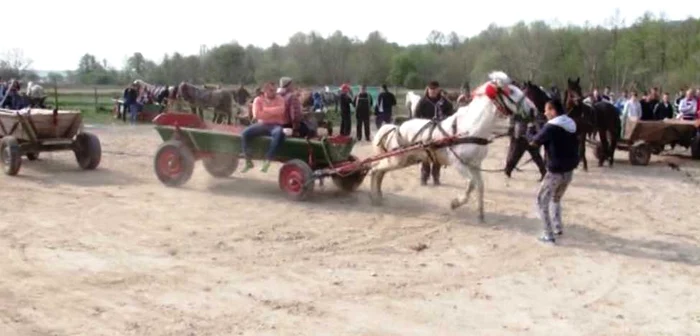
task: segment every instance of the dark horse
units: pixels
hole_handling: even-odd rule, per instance
[[[251,94],[247,91],[243,85],[240,85],[240,86],[234,93],[235,98],[237,103],[242,106],[246,104],[250,98],[252,98]]]
[[[214,113],[213,123],[224,123],[224,117],[228,118],[226,123],[231,124],[232,120],[234,106],[238,105],[235,100],[232,92],[222,89],[204,89],[183,81],[177,87],[171,95],[188,103],[192,109],[192,113],[196,114],[198,109],[200,109],[200,116],[203,117],[202,109],[207,108],[214,108]]]
[[[586,135],[597,132],[599,137],[599,143],[596,148],[596,155],[599,167],[603,166],[606,159],[611,168],[614,163],[614,155],[620,135],[621,129],[621,121],[617,109],[610,103],[605,101],[595,102],[590,106],[583,102],[583,96],[580,84],[580,78],[573,80],[567,77],[567,88],[564,94],[564,103],[570,117],[576,121],[577,127],[577,134],[583,135],[579,140],[581,159],[583,160],[584,168],[587,172],[587,162],[585,156],[585,145]]]

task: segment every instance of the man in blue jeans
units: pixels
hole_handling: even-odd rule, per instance
[[[256,137],[267,136],[271,136],[271,141],[262,166],[261,171],[266,173],[269,168],[271,161],[274,160],[277,150],[283,142],[285,137],[283,130],[283,125],[287,124],[288,119],[285,112],[286,103],[283,97],[276,93],[276,86],[274,82],[268,82],[264,87],[264,91],[263,95],[256,97],[253,103],[253,113],[256,123],[250,125],[241,133],[241,141],[242,149],[246,159],[245,165],[240,173],[245,173],[254,167],[252,160],[252,154],[250,153],[249,142]]]
[[[562,103],[558,100],[553,100],[546,103],[545,108],[545,115],[548,121],[535,136],[531,138],[531,146],[536,147],[544,145],[548,156],[547,165],[547,172],[543,180],[537,196],[537,204],[538,212],[544,224],[544,231],[539,240],[546,243],[555,243],[554,234],[562,235],[561,206],[561,199],[573,177],[573,171],[579,164],[578,141],[576,134],[576,123],[566,115]],[[553,212],[550,218],[550,211]]]

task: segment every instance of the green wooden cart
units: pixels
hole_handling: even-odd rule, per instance
[[[179,186],[190,180],[196,160],[202,160],[204,167],[212,176],[221,178],[230,176],[236,171],[241,153],[241,139],[240,134],[244,128],[236,125],[219,125],[206,123],[197,116],[189,113],[164,113],[157,116],[153,121],[156,125],[156,130],[164,141],[157,150],[154,159],[154,169],[159,181],[168,186]],[[279,172],[279,186],[290,198],[304,201],[313,190],[316,180],[331,177],[335,185],[342,190],[350,192],[356,190],[363,181],[368,169],[362,165],[353,170],[344,169],[340,170],[332,168],[350,165],[358,160],[351,154],[355,141],[352,137],[334,136],[310,139],[291,137],[287,137],[280,147],[276,160],[284,163]],[[250,143],[253,159],[262,159],[270,143],[270,137],[258,137]]]

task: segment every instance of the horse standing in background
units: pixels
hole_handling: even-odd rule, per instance
[[[214,112],[213,123],[223,123],[225,117],[229,126],[232,122],[233,112],[234,106],[240,111],[241,109],[234,99],[232,92],[222,89],[203,89],[184,81],[177,86],[175,97],[179,100],[185,100],[190,106],[193,114],[197,114],[197,109],[200,109],[200,117],[204,118],[202,110],[206,108],[213,108]]]
[[[152,98],[153,102],[157,103],[164,108],[167,103],[166,99],[170,96],[170,90],[168,86],[160,85],[156,85],[150,84],[144,81],[139,79],[134,81],[133,83],[137,88],[140,96],[145,92],[148,96]]]
[[[250,93],[247,91],[243,85],[239,85],[241,86],[234,92],[235,99],[237,104],[242,106],[246,104],[248,100],[252,97]]]
[[[577,124],[577,133],[579,133],[579,122],[581,125],[581,131],[582,135],[579,140],[581,148],[580,152],[584,165],[584,170],[587,170],[587,162],[585,158],[585,145],[586,135],[598,132],[599,144],[596,149],[596,155],[598,159],[598,166],[602,167],[606,160],[612,168],[614,162],[614,155],[620,135],[622,125],[616,107],[609,102],[603,101],[593,103],[591,107],[583,102],[583,96],[580,84],[580,78],[573,80],[567,77],[567,88],[564,95],[564,103],[567,109],[569,115]]]

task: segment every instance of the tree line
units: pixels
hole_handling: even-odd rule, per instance
[[[338,31],[327,37],[314,33],[296,33],[285,46],[275,44],[265,49],[250,45],[244,46],[234,42],[203,50],[198,56],[175,53],[157,61],[147,59],[140,53],[133,54],[122,69],[113,68],[95,55],[85,54],[79,61],[77,68],[66,77],[50,73],[50,80],[89,85],[100,84],[124,84],[138,78],[154,83],[173,84],[185,81],[196,83],[255,84],[289,75],[304,85],[332,85],[347,82],[377,85],[382,83],[411,88],[422,88],[429,80],[437,80],[447,87],[461,87],[464,83],[479,84],[488,72],[499,68],[518,80],[529,80],[546,86],[565,83],[567,77],[581,77],[583,84],[589,89],[595,86],[642,90],[654,86],[673,91],[685,86],[700,84],[700,20],[693,18],[682,21],[670,21],[649,12],[628,26],[617,12],[602,25],[556,27],[540,21],[527,24],[522,22],[510,27],[491,26],[472,38],[462,38],[456,33],[431,32],[424,44],[401,46],[389,41],[378,31],[372,32],[363,40],[351,38]],[[0,70],[18,66],[0,62]]]

